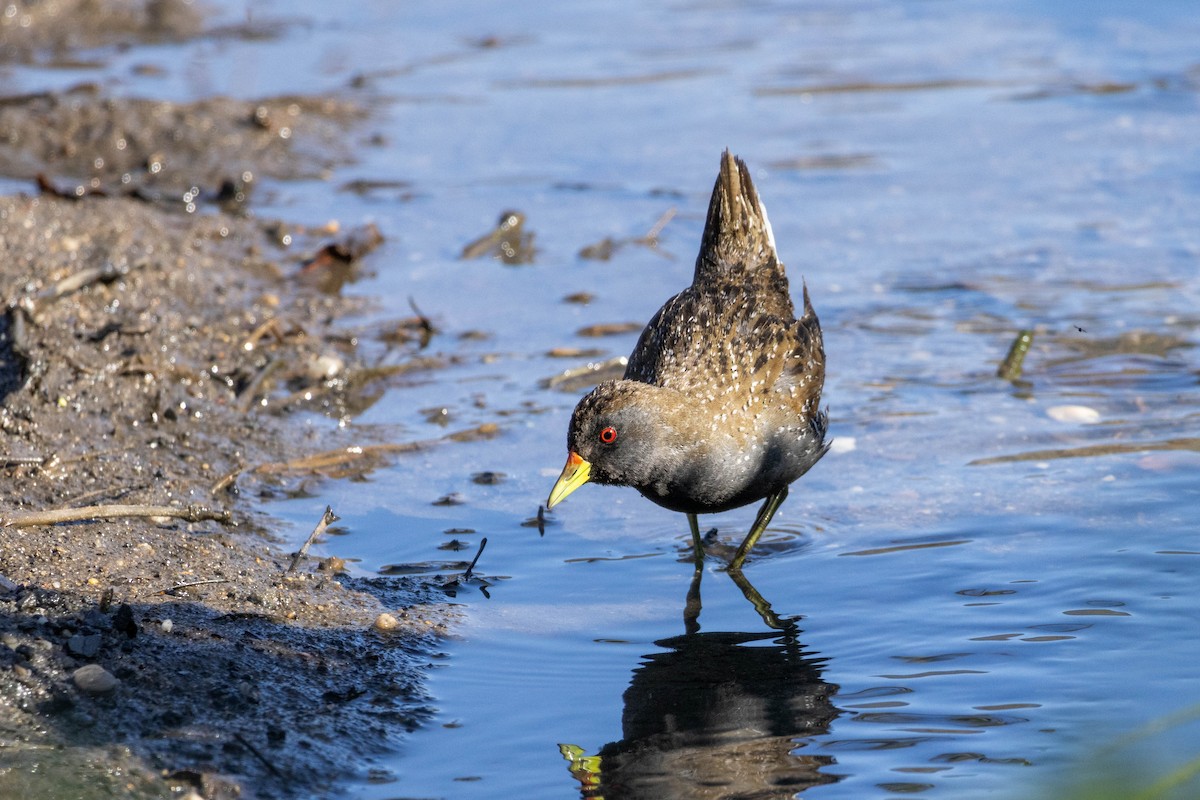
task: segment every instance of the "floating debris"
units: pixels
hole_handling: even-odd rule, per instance
[[[566,370],[559,374],[542,380],[539,384],[542,388],[549,388],[571,392],[611,379],[619,379],[624,373],[628,359],[624,355],[597,362],[590,362],[584,366]]]
[[[583,259],[590,260],[608,261],[621,248],[627,246],[643,246],[672,260],[675,256],[659,249],[659,236],[666,225],[676,214],[677,210],[673,207],[665,211],[645,235],[638,237],[615,239],[611,237],[606,237],[598,242],[584,247],[579,251],[578,256]]]
[[[1034,336],[1034,331],[1025,329],[1019,332],[1011,345],[1007,355],[997,370],[997,376],[1008,381],[1014,381],[1020,378],[1022,371],[1023,363]]]
[[[830,153],[796,157],[789,159],[770,162],[768,166],[773,169],[780,170],[816,170],[865,168],[877,165],[877,159],[873,154],[861,153],[835,154]]]
[[[341,447],[288,461],[262,464],[254,468],[236,470],[237,474],[244,472],[262,476],[308,474],[319,474],[333,478],[361,476],[388,462],[391,457],[421,451],[447,441],[467,442],[492,438],[501,431],[496,423],[484,423],[475,427],[449,434],[441,438],[399,443]],[[213,488],[225,488],[236,476],[225,475]]]
[[[644,327],[644,323],[634,322],[624,322],[622,323],[599,323],[583,327],[576,332],[577,335],[585,337],[600,337],[614,335],[619,335],[642,330]]]
[[[398,191],[411,189],[411,182],[397,179],[355,179],[346,182],[339,186],[338,191],[351,193],[365,197],[382,190],[393,190]]]
[[[587,260],[609,261],[620,245],[618,241],[606,236],[605,238],[596,243],[583,247],[578,253],[579,258]]]
[[[303,263],[299,276],[300,280],[315,286],[327,294],[337,294],[346,283],[354,281],[358,276],[354,265],[384,242],[384,237],[376,225],[369,223],[367,225],[354,228],[341,238],[325,245]]]
[[[547,356],[553,358],[596,358],[604,355],[607,351],[600,348],[555,347],[545,353]]]
[[[536,254],[534,243],[535,234],[524,230],[525,216],[521,212],[511,210],[502,212],[495,229],[465,246],[459,259],[468,260],[489,256],[508,265],[518,265],[532,263]]]

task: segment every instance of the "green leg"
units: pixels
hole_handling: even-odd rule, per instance
[[[702,576],[704,571],[702,562],[697,560],[693,573],[686,599],[684,613],[685,632],[690,635],[700,632],[699,616],[702,609],[701,595],[700,593]]]
[[[768,497],[759,511],[755,521],[750,531],[739,547],[729,566],[729,571],[740,571],[745,558],[757,542],[777,510],[789,494],[786,486]]]
[[[785,619],[778,616],[771,606],[769,602],[765,600],[740,569],[736,570],[730,569],[728,574],[757,612],[768,627],[785,632],[790,637],[794,639],[800,633],[797,624],[798,617]]]
[[[696,565],[702,565],[704,558],[704,552],[699,527],[697,515],[691,513],[687,513],[687,517],[692,535],[694,547],[694,557]]]

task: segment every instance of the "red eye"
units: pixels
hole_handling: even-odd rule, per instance
[[[602,443],[611,444],[617,440],[617,433],[614,427],[609,426],[601,430],[599,437]]]

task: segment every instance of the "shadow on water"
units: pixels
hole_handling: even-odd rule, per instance
[[[741,632],[701,632],[699,623],[702,568],[695,569],[684,611],[685,634],[655,641],[661,651],[645,655],[623,697],[622,740],[606,744],[592,757],[573,744],[559,745],[584,798],[726,798],[730,797],[789,798],[810,787],[835,782],[839,778],[819,771],[833,764],[833,757],[795,753],[805,747],[805,739],[825,734],[840,711],[831,702],[839,687],[821,679],[824,659],[803,647],[796,618],[781,618],[741,572],[726,572],[764,620],[768,630]]]

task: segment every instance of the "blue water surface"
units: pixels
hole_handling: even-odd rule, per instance
[[[918,794],[933,798],[1025,797],[1080,771],[1079,761],[1146,723],[1200,703],[1196,611],[1200,604],[1200,364],[1195,347],[1200,293],[1200,18],[1191,2],[596,2],[515,4],[411,2],[217,4],[226,19],[262,22],[277,33],[255,41],[220,37],[115,56],[115,75],[148,60],[165,68],[160,77],[116,80],[114,91],[168,97],[365,91],[377,101],[354,162],[322,181],[267,184],[256,213],[307,222],[376,223],[388,239],[350,292],[380,297],[379,320],[408,315],[410,297],[440,328],[427,350],[451,365],[410,375],[359,417],[340,421],[347,444],[382,431],[399,442],[493,422],[499,436],[407,454],[362,482],[323,482],[313,496],[271,504],[299,542],[328,502],[342,518],[342,535],[322,545],[368,576],[392,565],[456,560],[441,543],[490,541],[477,569],[491,585],[460,590],[461,620],[427,674],[436,716],[371,776],[345,788],[358,798],[568,798],[600,779],[607,797],[803,796],[827,800]],[[637,331],[594,339],[575,332],[594,323],[642,322],[689,281],[709,193],[723,147],[749,162],[795,288],[805,279],[824,327],[834,450],[796,485],[746,570],[752,592],[725,574],[717,547],[702,570],[698,617],[686,522],[626,490],[586,486],[550,515],[544,535],[528,525],[564,460],[566,423],[580,390],[545,389],[542,381],[590,359],[550,357],[552,348],[598,348],[596,360],[628,353]],[[524,212],[538,254],[524,267],[458,256],[509,207]],[[1197,726],[1180,725],[1129,765],[1157,775],[1200,751]],[[1020,382],[997,379],[995,370],[1019,329],[1036,331]],[[656,248],[627,242],[605,261],[579,257],[588,244],[642,237],[665,218]],[[734,545],[754,518],[752,507],[701,520]],[[386,182],[363,194],[338,189],[355,178]],[[472,481],[482,470],[505,474],[498,484]]]

